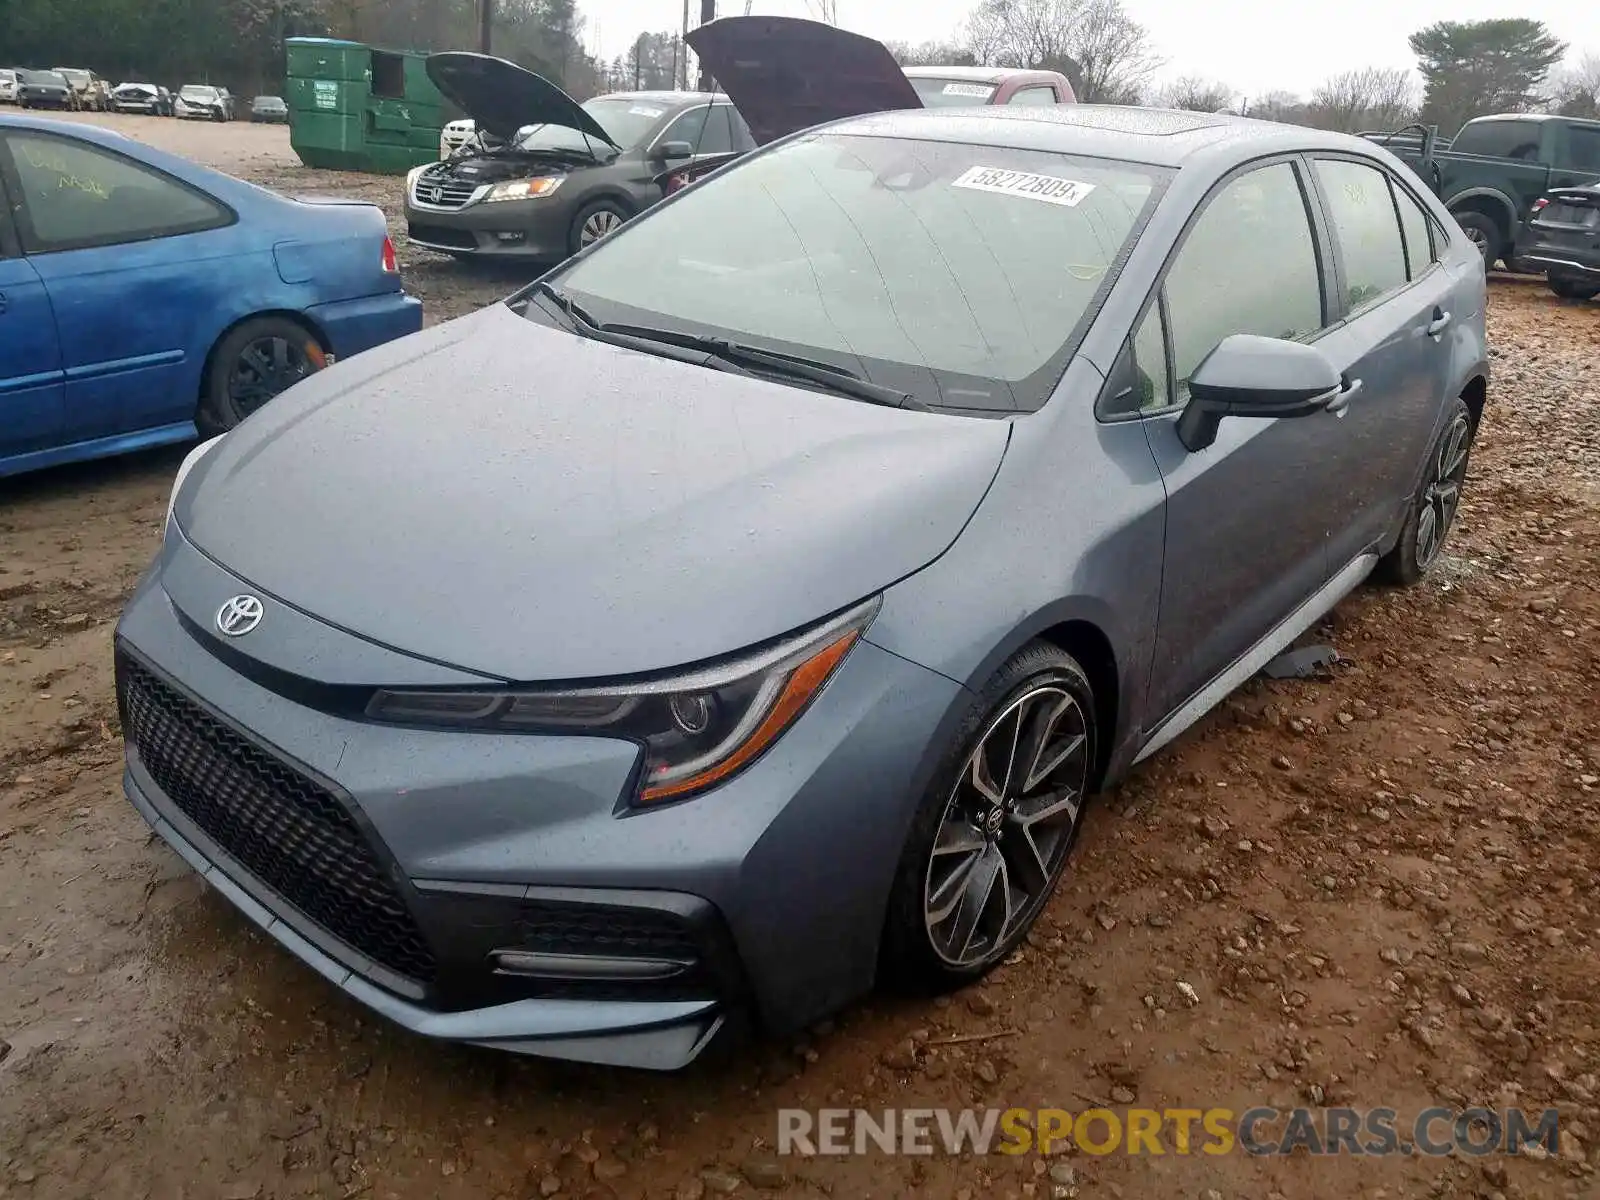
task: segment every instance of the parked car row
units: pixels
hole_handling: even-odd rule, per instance
[[[412,170],[405,181],[404,204],[411,242],[457,257],[511,257],[550,262],[579,252],[669,194],[795,129],[867,112],[959,106],[1058,106],[1077,102],[1070,82],[1060,73],[997,68],[929,67],[902,70],[882,43],[827,25],[791,17],[729,17],[694,30],[690,43],[724,90],[716,94],[656,91],[609,94],[580,104],[547,79],[508,61],[463,51],[430,57],[426,70],[441,93],[469,116],[447,124],[441,133],[440,162]]]
[[[204,84],[188,84],[174,92],[165,87],[143,81],[127,81],[112,87],[91,70],[72,68],[44,70],[0,68],[0,103],[14,103],[25,109],[111,112],[214,121],[233,121],[237,115],[235,100],[227,88]],[[289,111],[281,96],[255,96],[249,111],[250,121],[264,123],[288,123]]]

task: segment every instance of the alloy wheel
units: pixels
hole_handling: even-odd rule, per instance
[[[228,380],[229,397],[240,419],[251,414],[277,395],[323,366],[322,357],[313,346],[278,336],[264,336],[248,343],[239,354]]]
[[[580,234],[580,247],[586,247],[615,231],[623,222],[623,217],[612,211],[603,209],[590,214],[584,221]]]
[[[1076,831],[1090,772],[1089,723],[1075,695],[1056,683],[1034,686],[988,722],[961,770],[944,809],[924,881],[924,917],[930,944],[939,958],[952,967],[973,968],[996,956],[1035,916],[1048,896]]]
[[[1449,531],[1456,513],[1464,480],[1470,448],[1472,431],[1470,417],[1463,412],[1457,414],[1441,439],[1438,454],[1432,464],[1432,477],[1423,492],[1416,533],[1416,554],[1418,565],[1425,569],[1437,556]]]

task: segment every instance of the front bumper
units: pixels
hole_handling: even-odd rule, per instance
[[[268,598],[275,631],[248,657],[206,632],[222,600],[249,589],[170,531],[157,566],[141,584],[118,627],[118,692],[127,747],[126,794],[152,827],[262,929],[349,995],[416,1033],[544,1056],[661,1069],[685,1066],[727,1026],[749,1020],[785,1033],[831,1012],[872,986],[887,891],[917,796],[925,752],[961,691],[951,682],[862,641],[803,718],[766,756],[718,791],[652,812],[628,809],[638,753],[633,744],[600,738],[424,730],[372,724],[346,708],[353,678],[369,686],[446,682],[450,672],[339,632]]]
[[[460,256],[528,259],[538,261],[553,261],[568,258],[571,211],[558,192],[554,196],[532,200],[513,200],[488,204],[478,203],[459,210],[436,210],[418,206],[407,195],[405,209],[409,241],[425,248]]]

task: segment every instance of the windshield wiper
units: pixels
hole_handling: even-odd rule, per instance
[[[927,405],[909,393],[870,381],[844,368],[819,361],[755,347],[724,338],[621,324],[601,326],[606,331],[644,340],[706,352],[723,361],[771,375],[805,381],[841,395],[879,405],[923,412],[930,411]]]
[[[688,355],[668,354],[671,358],[747,375],[757,373],[801,380],[843,396],[874,404],[923,412],[931,411],[926,404],[910,394],[865,379],[841,367],[742,344],[728,339],[624,324],[605,324],[598,322],[561,289],[543,279],[535,284],[536,291],[552,300],[577,333],[611,344],[658,354],[665,348],[687,351]]]

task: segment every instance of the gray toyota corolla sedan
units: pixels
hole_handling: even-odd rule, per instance
[[[1405,585],[1425,576],[1451,526],[1487,389],[1482,259],[1426,187],[1384,149],[1351,137],[1191,112],[1066,107],[884,113],[797,132],[688,188],[507,301],[318,372],[182,464],[160,554],[121,620],[115,647],[130,799],[156,830],[256,923],[341,989],[417,1033],[535,1054],[672,1069],[729,1027],[794,1031],[882,982],[949,988],[980,977],[1018,945],[1065,869],[1086,799],[1186,728],[1374,572]]]

